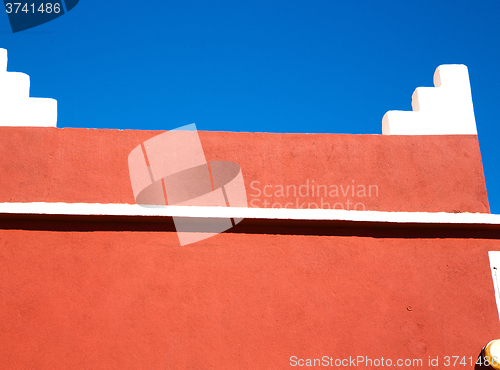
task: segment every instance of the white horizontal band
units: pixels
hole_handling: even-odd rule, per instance
[[[0,203],[0,215],[52,215],[103,216],[172,217],[225,218],[273,219],[282,220],[354,221],[365,222],[407,223],[426,224],[466,224],[479,225],[483,224],[500,225],[500,215],[480,213],[407,212],[367,211],[321,209],[283,209],[261,208],[227,207],[173,206],[144,206],[133,204],[68,203],[54,203],[35,202],[31,203]]]

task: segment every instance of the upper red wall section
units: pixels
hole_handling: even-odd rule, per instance
[[[478,140],[476,135],[405,136],[373,135],[240,133],[221,132],[199,132],[207,160],[226,160],[238,163],[241,167],[247,191],[249,206],[269,207],[274,206],[351,209],[381,211],[478,212],[488,213],[489,209]],[[135,203],[128,174],[128,155],[133,148],[161,132],[157,131],[0,127],[0,154],[2,161],[0,172],[0,202],[76,202],[99,203]],[[321,189],[318,197],[318,185],[325,185]]]

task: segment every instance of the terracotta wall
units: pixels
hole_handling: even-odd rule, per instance
[[[330,224],[258,225],[246,220],[226,232],[182,248],[171,225],[154,228],[135,220],[127,225],[99,219],[5,219],[0,220],[0,369],[289,369],[292,355],[297,359],[367,357],[371,359],[422,359],[421,369],[451,368],[444,366],[445,356],[476,357],[483,344],[500,336],[498,318],[487,252],[500,249],[500,231],[493,227],[487,230],[437,229],[367,229],[367,224]],[[308,180],[327,185],[378,185],[378,196],[364,197],[367,210],[417,211],[489,212],[477,136],[438,136],[314,135],[200,132],[207,160],[228,160],[241,164],[250,201],[258,180],[263,185],[302,185]],[[105,130],[0,128],[0,202],[67,202],[134,203],[127,170],[127,155],[134,147],[158,132]],[[439,360],[439,367],[429,365],[429,358]],[[284,197],[274,196],[273,201],[282,202]]]
[[[500,249],[499,239],[464,239],[427,237],[423,232],[422,238],[301,235],[268,234],[228,232],[181,248],[174,232],[94,231],[80,232],[0,230],[0,369],[278,369],[290,367],[290,357],[307,358],[365,356],[374,359],[423,359],[423,369],[443,368],[444,356],[477,357],[482,346],[500,335],[487,251]],[[440,367],[428,366],[428,357],[440,359]]]
[[[331,134],[284,134],[199,132],[207,160],[221,160],[234,161],[241,166],[250,206],[265,207],[362,209],[369,210],[402,211],[489,212],[487,196],[478,141],[475,135],[431,136],[343,135]],[[161,132],[151,131],[0,127],[0,156],[2,163],[0,170],[0,202],[41,202],[134,203],[129,177],[127,159],[131,149]]]

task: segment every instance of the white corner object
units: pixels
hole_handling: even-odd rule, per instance
[[[27,74],[15,72],[7,72],[7,49],[0,49],[0,126],[50,127],[56,127],[57,121],[57,100],[48,98],[30,98],[29,94],[30,84],[30,79]]]
[[[490,251],[488,252],[490,263],[490,267],[493,281],[493,285],[495,294],[495,299],[498,311],[500,317],[500,283],[499,285],[500,279],[500,251]]]
[[[412,111],[387,111],[382,120],[382,133],[386,135],[477,135],[477,131],[473,108],[468,70],[465,65],[442,65],[437,68],[434,74],[434,87],[417,87],[412,96]]]

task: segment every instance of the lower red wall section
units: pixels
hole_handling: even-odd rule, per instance
[[[352,356],[367,356],[372,359],[423,359],[424,368],[443,368],[444,356],[476,357],[484,344],[500,336],[498,318],[487,252],[500,249],[499,240],[426,238],[420,239],[224,233],[191,245],[180,247],[175,232],[73,232],[0,230],[0,369],[266,369],[289,368],[291,355],[301,359],[328,357],[343,359]],[[439,357],[439,367],[428,367],[429,358]]]
[[[391,211],[460,212],[478,212],[489,213],[489,208],[477,135],[406,136],[365,135],[199,132],[207,160],[223,160],[236,162],[241,166],[250,207],[325,208]],[[99,203],[135,203],[128,173],[128,155],[137,145],[162,132],[156,131],[0,127],[0,202],[70,202]]]

